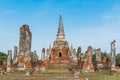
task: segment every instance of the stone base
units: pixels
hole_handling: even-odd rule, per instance
[[[90,66],[90,72],[94,72],[94,68],[93,64],[90,64],[89,68]]]
[[[94,72],[94,68],[90,67],[89,67],[82,69],[82,72]]]
[[[17,71],[25,71],[25,68],[17,68]]]
[[[95,72],[94,69],[91,69],[90,72]]]
[[[86,67],[85,65],[82,70],[82,72],[90,72],[90,70],[89,66]]]
[[[11,68],[7,68],[7,72],[11,72],[12,69]]]
[[[29,71],[27,71],[26,74],[26,76],[32,76],[32,73]]]
[[[56,59],[52,59],[48,62],[51,64],[60,64],[58,63],[63,64],[70,64],[71,62],[71,60],[69,59],[65,59],[60,58]],[[76,62],[76,64],[77,64],[77,63]]]
[[[78,64],[77,60],[72,60],[71,63],[74,63],[72,64],[77,65]]]
[[[46,72],[46,68],[40,68],[41,73],[42,72]]]
[[[95,72],[94,68],[92,67],[91,66],[89,71],[91,72]]]
[[[78,76],[74,76],[74,78],[78,79],[80,77]]]
[[[0,74],[5,75],[8,73],[4,71],[1,71]]]
[[[55,60],[54,59],[50,59],[50,64],[54,64],[55,62]]]
[[[116,76],[117,75],[117,71],[113,70],[110,71],[110,76]]]
[[[25,68],[27,69],[31,69],[32,67],[32,65],[30,61],[26,61],[28,62],[25,62]]]

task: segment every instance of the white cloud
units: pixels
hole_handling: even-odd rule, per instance
[[[120,4],[116,4],[112,6],[110,11],[105,11],[107,12],[103,13],[101,17],[104,19],[111,20],[115,20],[113,21],[118,20],[120,20]]]
[[[9,14],[14,14],[15,12],[11,10],[6,10],[2,13]]]
[[[16,12],[12,10],[5,10],[1,12],[0,12],[2,15],[7,14],[15,14]]]
[[[102,18],[105,19],[109,20],[113,18],[113,16],[111,15],[102,15]]]

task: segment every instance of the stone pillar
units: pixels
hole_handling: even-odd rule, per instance
[[[50,60],[49,59],[50,53],[49,54],[49,49],[47,49],[46,52],[46,59]]]
[[[88,49],[85,53],[84,57],[84,61],[82,71],[85,72],[89,72],[89,67],[88,64],[89,66],[88,62],[89,58],[88,57]]]
[[[72,44],[69,50],[69,54],[71,61],[73,57],[72,58],[73,51],[73,47]]]
[[[81,68],[82,68],[81,55],[81,47],[78,47],[77,54],[78,52],[77,56],[78,62],[78,67]]]
[[[10,72],[12,68],[12,51],[10,50],[8,50],[7,63],[7,72]]]
[[[88,52],[89,62],[87,63],[91,64],[92,62],[92,47],[90,45],[88,48]]]
[[[51,45],[49,45],[49,49],[46,50],[46,59],[48,59],[49,60],[52,48],[51,49]]]
[[[92,61],[92,52],[93,54],[92,48],[93,47],[89,46],[87,51],[86,51],[84,60],[83,69],[84,72],[94,72],[94,67]]]
[[[116,64],[115,57],[116,53],[115,46],[115,41],[116,43],[115,39],[112,43],[111,41],[111,55],[110,53],[111,59],[111,69],[110,74],[111,76],[115,76],[116,75],[116,71],[115,64]]]
[[[101,49],[97,49],[96,56],[96,61],[97,63],[101,63]]]
[[[42,48],[42,51],[41,60],[45,60],[45,48]]]
[[[76,56],[80,57],[81,55],[81,47],[78,47],[77,51],[78,55]]]
[[[38,61],[37,52],[38,51],[34,50],[33,61],[37,62]]]
[[[13,60],[13,64],[17,63],[17,51],[18,53],[17,49],[18,50],[17,46],[14,46],[14,51]]]
[[[90,72],[94,72],[94,67],[92,61],[92,55],[93,51],[91,46],[89,46],[88,49],[88,54],[89,60],[88,58],[88,63],[90,70]]]
[[[71,52],[72,56],[72,62],[75,64],[73,65],[77,65],[77,61],[78,63],[77,58],[76,49],[74,47],[73,52],[72,54]]]
[[[38,59],[37,52],[38,51],[34,50],[32,63],[33,69],[34,67],[37,71],[38,69]]]
[[[18,70],[23,70],[31,68],[31,54],[30,56],[31,52],[31,43],[32,37],[32,33],[31,33],[28,25],[23,25],[20,29],[20,35],[19,48],[18,61]]]

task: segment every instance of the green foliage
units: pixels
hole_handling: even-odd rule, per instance
[[[78,58],[78,52],[77,52],[75,54]]]
[[[1,65],[4,63],[2,62],[7,60],[7,56],[4,52],[0,52],[0,65]]]
[[[101,52],[101,57],[102,63],[104,59],[110,56],[109,55],[105,50],[105,52]]]
[[[84,57],[84,54],[86,53],[81,53],[81,55],[79,56]]]
[[[120,54],[119,52],[116,56],[116,65],[119,66],[120,66]]]
[[[97,49],[93,49],[92,60],[94,63],[96,60],[96,53]]]
[[[94,63],[96,60],[96,54],[92,54],[92,59]]]
[[[86,53],[81,53],[81,55],[84,55]]]
[[[34,52],[31,52],[31,58],[33,61],[34,57]]]
[[[34,57],[34,52],[31,52],[31,58],[33,61]],[[39,58],[37,54],[37,60]]]
[[[105,52],[101,52],[101,58],[102,62],[105,58],[109,57],[109,55],[105,50]],[[92,58],[93,62],[96,60],[96,49],[93,50]]]

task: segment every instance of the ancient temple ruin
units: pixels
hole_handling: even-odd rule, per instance
[[[69,63],[70,61],[69,47],[68,41],[65,39],[64,28],[63,21],[62,20],[62,16],[60,13],[60,17],[58,31],[56,40],[53,42],[53,48],[49,51],[52,51],[48,54],[50,54],[50,63]]]
[[[52,48],[50,44],[48,49],[46,49],[46,53],[45,55],[45,50],[43,47],[42,51],[41,58],[42,62],[43,60],[42,65],[43,63],[42,67],[46,67],[45,66],[47,63],[48,65],[47,67],[54,64],[67,64],[72,65],[70,64],[75,65],[82,65],[79,67],[82,67],[83,59],[83,58],[81,55],[81,47],[79,47],[77,51],[75,50],[77,49],[73,48],[72,44],[70,48],[69,45],[69,44],[65,37],[64,28],[63,22],[62,19],[62,14],[60,14],[59,23],[58,30],[57,34],[56,39],[53,43],[53,44]],[[82,59],[80,58],[82,57]]]
[[[14,46],[14,50],[13,61],[12,58],[12,51],[10,50],[8,51],[7,64],[7,71],[9,72],[14,68],[19,71],[23,71],[27,70],[34,69],[37,71],[39,71],[41,69],[51,68],[51,65],[62,64],[67,64],[67,68],[69,64],[70,67],[71,65],[76,67],[77,65],[77,68],[81,68],[83,72],[94,72],[94,68],[95,69],[93,65],[94,64],[93,62],[97,62],[97,64],[105,64],[104,66],[105,68],[109,68],[110,67],[105,67],[106,65],[109,66],[108,63],[108,61],[111,62],[111,68],[110,66],[111,72],[110,70],[110,75],[116,75],[116,71],[115,64],[116,64],[115,59],[115,53],[116,55],[115,48],[115,41],[111,42],[111,52],[110,56],[112,56],[107,60],[105,57],[105,61],[104,63],[104,59],[102,63],[101,53],[101,49],[100,48],[96,50],[96,55],[95,53],[96,58],[95,61],[93,61],[93,48],[90,46],[88,46],[87,50],[84,55],[82,52],[82,48],[80,47],[78,47],[78,49],[73,48],[73,46],[70,47],[68,42],[65,37],[63,21],[62,20],[62,14],[60,14],[59,24],[58,29],[57,35],[55,41],[53,41],[53,46],[49,45],[49,48],[45,49],[46,48],[42,48],[41,56],[41,60],[38,59],[37,51],[35,50],[32,55],[31,52],[31,47],[32,37],[32,33],[31,33],[28,25],[23,25],[20,29],[19,49],[19,51],[17,47],[18,46]]]

